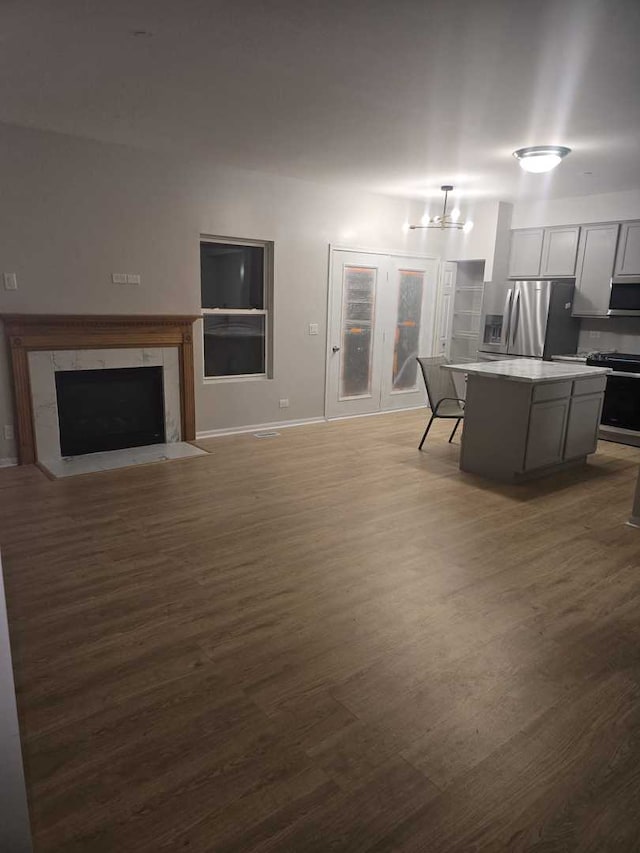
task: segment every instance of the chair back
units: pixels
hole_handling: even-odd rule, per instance
[[[437,357],[416,357],[423,375],[429,406],[433,410],[439,401],[444,398],[458,398],[459,395],[455,385],[452,372],[448,370],[443,370],[442,366],[451,363],[444,357],[439,356]]]

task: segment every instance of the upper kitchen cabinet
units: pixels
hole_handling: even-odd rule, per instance
[[[544,229],[532,229],[514,230],[511,234],[511,242],[508,272],[509,277],[522,279],[535,278],[539,275],[542,256]]]
[[[640,222],[636,221],[624,223],[621,227],[621,231],[614,272],[615,277],[640,277]]]
[[[576,267],[576,259],[580,229],[578,226],[545,228],[543,244],[540,276],[550,278],[574,277]]]
[[[602,225],[589,225],[583,226],[579,245],[576,272],[576,284],[572,312],[572,316],[607,316],[610,293],[609,283],[613,272],[620,227],[616,222]]]
[[[525,229],[513,231],[509,263],[509,277],[515,279],[556,278],[575,276],[576,257],[580,230],[579,226],[564,226],[544,229]]]

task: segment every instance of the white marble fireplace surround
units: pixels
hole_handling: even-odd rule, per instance
[[[85,370],[158,366],[163,367],[164,404],[166,445],[181,442],[181,417],[179,363],[179,347],[159,347],[155,348],[122,348],[34,351],[28,353],[29,374],[32,400],[34,426],[38,461],[56,475],[61,476],[63,458],[61,453],[55,380],[55,372],[62,370]],[[108,454],[103,453],[74,458],[103,457]],[[111,453],[123,455],[123,451],[114,451]],[[72,468],[80,468],[77,464]]]

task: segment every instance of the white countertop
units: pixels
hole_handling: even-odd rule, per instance
[[[493,378],[532,383],[556,381],[583,378],[589,376],[604,375],[610,372],[609,368],[585,366],[587,365],[544,361],[536,359],[519,358],[500,361],[481,362],[461,364],[442,365],[446,368],[456,372]]]

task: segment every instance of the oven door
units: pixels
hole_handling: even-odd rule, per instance
[[[608,375],[603,409],[601,421],[602,425],[606,425],[640,432],[640,374],[631,375],[615,372]]]

